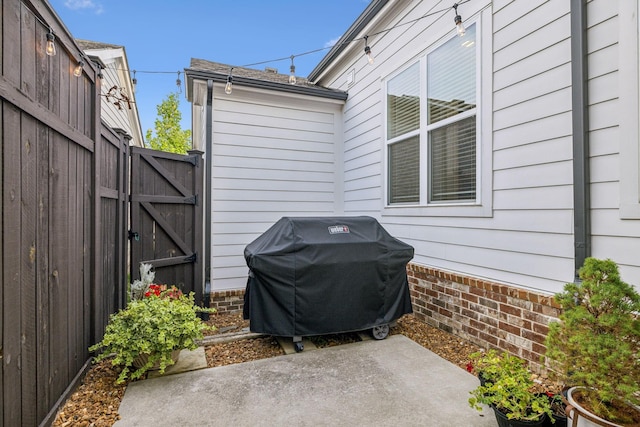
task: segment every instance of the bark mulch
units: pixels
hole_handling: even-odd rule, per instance
[[[113,367],[108,359],[93,366],[77,389],[61,409],[52,426],[57,427],[75,426],[86,427],[100,427],[111,426],[119,419],[118,408],[127,384],[118,385],[114,383],[121,369]],[[479,347],[445,331],[432,327],[410,315],[399,318],[397,326],[391,329],[390,334],[402,334],[461,368],[466,369],[470,354],[479,350]],[[273,337],[265,337],[205,346],[205,351],[208,367],[221,366],[272,357],[285,353]],[[217,327],[217,331],[207,332],[208,335],[232,332],[239,332],[244,328],[248,328],[248,321],[243,320],[241,313],[212,315],[208,323]],[[357,334],[349,333],[322,336],[309,338],[319,348],[355,342],[360,340]]]

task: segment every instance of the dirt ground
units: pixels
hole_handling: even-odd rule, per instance
[[[100,427],[111,426],[119,419],[118,408],[126,388],[126,384],[119,385],[115,384],[119,369],[110,365],[110,360],[104,360],[91,368],[81,384],[60,410],[52,426],[59,427],[74,426],[87,427]],[[458,337],[428,325],[418,320],[412,315],[404,315],[398,322],[397,326],[391,329],[390,334],[402,334],[461,368],[465,370],[471,354],[480,348]],[[208,367],[214,367],[262,359],[285,354],[273,336],[206,346],[205,351]],[[243,320],[241,314],[221,314],[212,316],[208,323],[216,326],[218,330],[210,334],[239,331],[248,326],[248,321]],[[319,348],[360,341],[358,335],[351,333],[310,337],[311,341]]]

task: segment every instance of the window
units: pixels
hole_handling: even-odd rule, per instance
[[[387,89],[387,139],[391,142],[388,147],[389,194],[388,196],[390,203],[418,203],[420,195],[420,141],[419,137],[420,119],[420,65],[416,63],[388,82]]]
[[[478,129],[477,112],[478,74],[476,34],[476,24],[468,26],[465,37],[455,36],[431,50],[417,62],[388,80],[386,87],[386,133],[387,155],[387,200],[389,205],[409,204],[413,205],[466,204],[478,202]]]

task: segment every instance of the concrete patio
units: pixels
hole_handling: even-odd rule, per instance
[[[479,384],[475,377],[402,335],[393,335],[382,341],[370,340],[312,351],[308,349],[302,352],[234,365],[196,370],[139,381],[129,384],[119,410],[122,418],[115,427],[144,426],[278,426],[290,424],[301,426],[496,426],[495,417],[489,409],[480,414],[467,405],[468,392]]]

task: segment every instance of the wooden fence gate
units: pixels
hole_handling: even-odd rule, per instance
[[[194,292],[196,304],[201,305],[203,301],[203,200],[202,193],[203,181],[202,152],[193,152],[188,155],[180,155],[136,147],[131,149],[131,228],[129,233],[131,253],[131,281],[140,278],[139,267],[141,263],[152,264],[156,273],[156,283],[175,285],[185,293]]]

